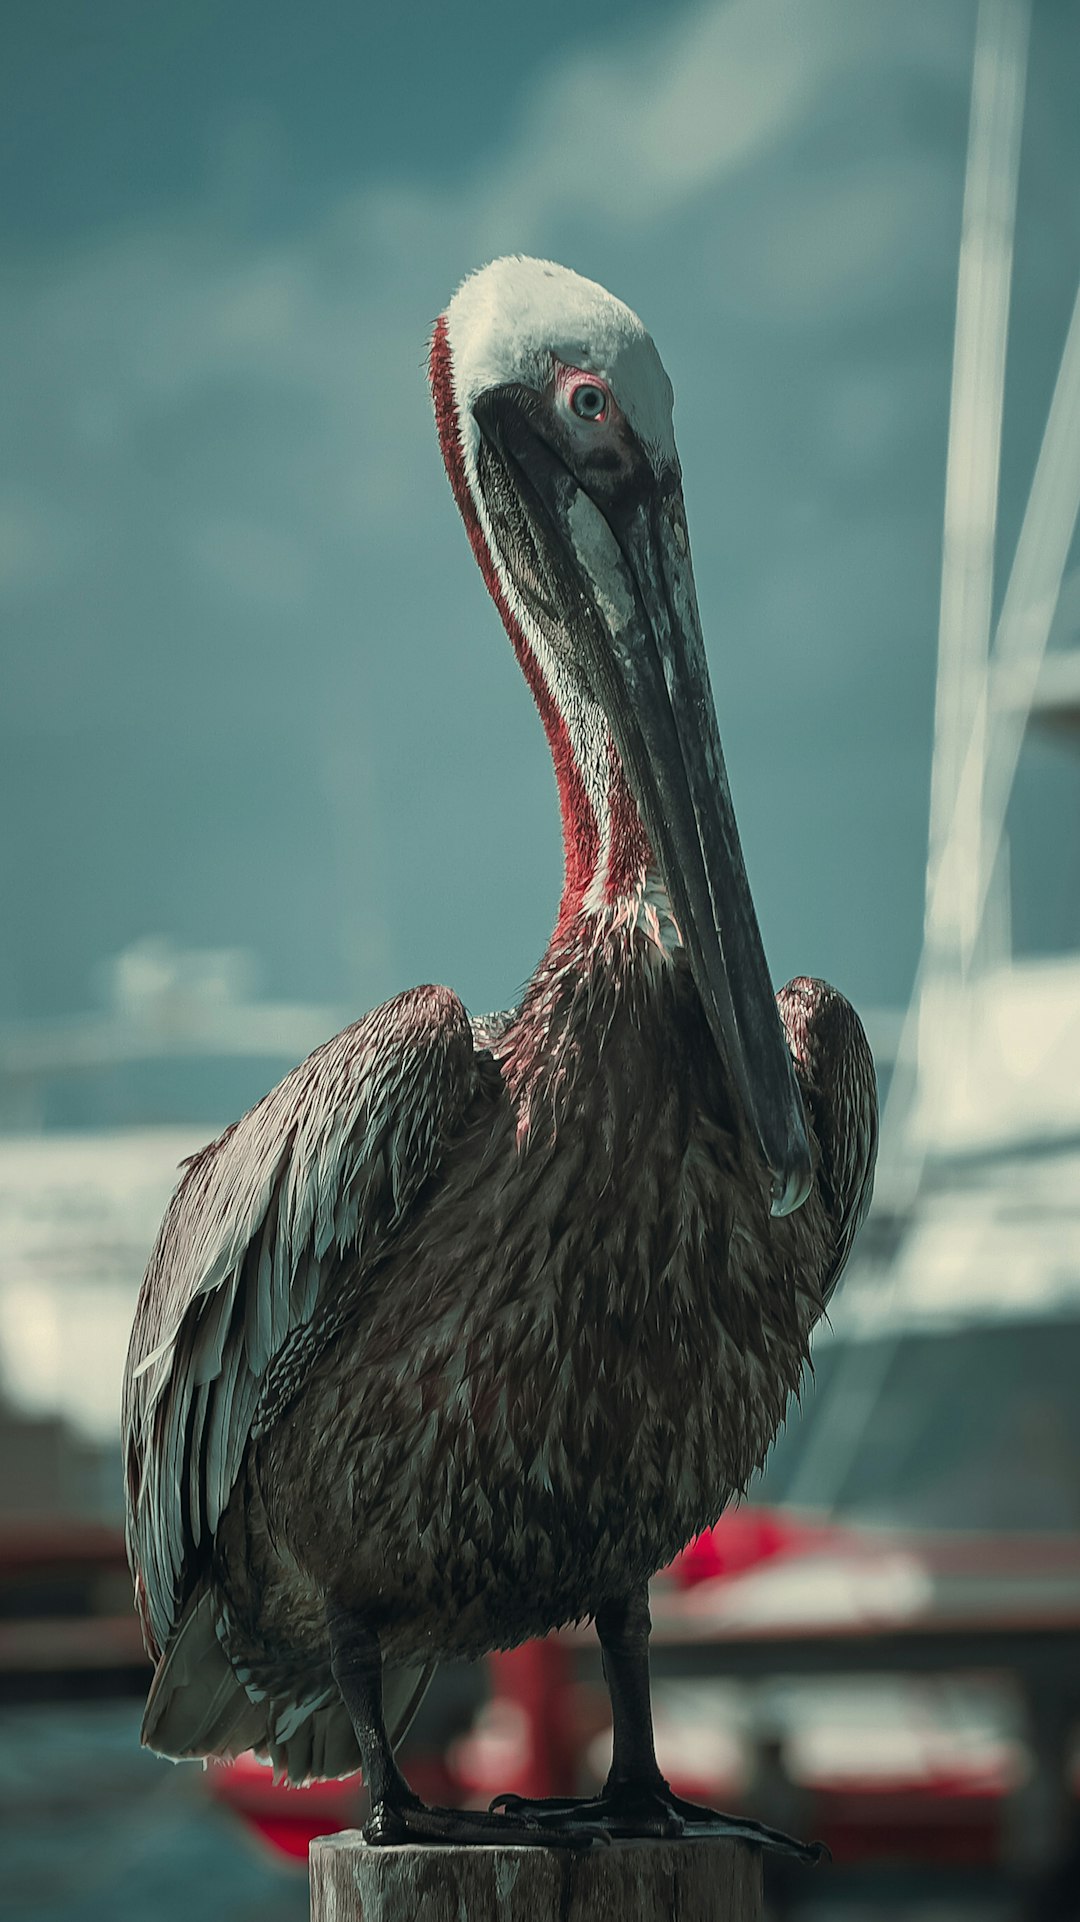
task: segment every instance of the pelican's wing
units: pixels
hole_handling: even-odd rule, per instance
[[[802,976],[789,983],[778,993],[777,1002],[820,1153],[816,1177],[834,1237],[819,1284],[823,1302],[828,1303],[842,1274],[871,1202],[878,1141],[878,1106],[875,1066],[863,1025],[849,1002],[827,983]]]
[[[483,1072],[463,1005],[449,990],[427,986],[398,997],[321,1047],[231,1129],[188,1162],[159,1234],[140,1294],[125,1373],[123,1429],[129,1551],[146,1639],[156,1655],[165,1648],[201,1557],[229,1498],[264,1390],[280,1395],[283,1348],[308,1341],[325,1280],[347,1256],[360,1277],[400,1228],[425,1181],[438,1170],[446,1142],[462,1127],[481,1089]]]

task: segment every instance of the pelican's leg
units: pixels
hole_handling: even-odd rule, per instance
[[[382,1657],[377,1635],[360,1615],[333,1607],[327,1613],[332,1672],[355,1731],[372,1810],[362,1832],[367,1843],[380,1846],[417,1842],[586,1848],[596,1839],[595,1833],[567,1825],[556,1833],[516,1815],[429,1807],[411,1790],[395,1761],[385,1726],[382,1701]]]
[[[740,1839],[814,1863],[829,1854],[822,1843],[806,1844],[750,1819],[726,1815],[692,1804],[675,1795],[659,1768],[655,1754],[650,1691],[648,1643],[651,1624],[645,1587],[624,1600],[601,1607],[595,1616],[613,1717],[613,1754],[610,1772],[600,1795],[589,1799],[539,1801],[510,1795],[496,1797],[491,1807],[554,1828],[567,1821],[614,1836],[694,1839],[699,1837]]]

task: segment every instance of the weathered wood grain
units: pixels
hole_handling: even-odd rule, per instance
[[[723,1841],[665,1842],[621,1842],[580,1854],[547,1849],[423,1847],[369,1848],[355,1830],[317,1839],[311,1849],[311,1922],[761,1922],[762,1874],[759,1852],[743,1844]]]

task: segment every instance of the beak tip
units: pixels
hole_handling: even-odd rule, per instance
[[[812,1183],[812,1172],[808,1156],[794,1156],[785,1171],[779,1173],[772,1171],[772,1179],[770,1213],[776,1219],[795,1213],[807,1199]]]

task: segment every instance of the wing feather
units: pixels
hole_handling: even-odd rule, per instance
[[[818,1280],[823,1302],[827,1305],[840,1279],[872,1200],[878,1138],[878,1103],[874,1061],[862,1023],[848,1001],[825,982],[800,976],[781,989],[776,999],[820,1152],[817,1177],[835,1237],[824,1270]]]
[[[461,1127],[481,1081],[468,1018],[456,995],[430,986],[396,998],[320,1048],[242,1119],[187,1164],[162,1226],[140,1294],[125,1373],[123,1418],[129,1550],[147,1642],[160,1655],[174,1629],[230,1495],[272,1364],[293,1341],[317,1348],[316,1309],[344,1253],[361,1289],[366,1270],[398,1232],[425,1182],[438,1170],[446,1144]]]

